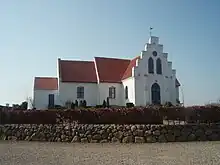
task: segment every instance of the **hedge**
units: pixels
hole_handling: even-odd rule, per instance
[[[220,108],[212,106],[183,107],[182,107],[143,107],[121,108],[98,108],[67,110],[28,110],[24,111],[20,110],[0,110],[0,124],[53,124],[67,122],[76,122],[86,124],[162,124],[164,120],[178,120],[190,122],[194,122],[213,123],[220,121]]]

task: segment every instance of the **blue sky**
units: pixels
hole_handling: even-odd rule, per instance
[[[172,0],[62,0],[9,0],[0,2],[0,74],[1,78],[0,85],[0,104],[10,103],[21,103],[26,97],[31,95],[33,80],[33,76],[56,76],[56,71],[57,58],[72,59],[92,60],[94,56],[100,56],[124,58],[132,58],[138,54],[144,49],[144,45],[148,40],[150,26],[154,27],[153,34],[160,37],[160,41],[164,46],[165,52],[168,52],[168,59],[172,61],[175,69],[177,69],[177,76],[181,82],[184,93],[185,102],[187,105],[208,103],[210,101],[215,101],[220,98],[220,32],[220,1],[216,0],[209,1],[205,0],[186,0],[182,1]]]

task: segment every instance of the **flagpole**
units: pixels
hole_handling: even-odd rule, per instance
[[[152,32],[153,28],[151,26],[149,30],[151,31],[149,31],[150,33],[150,38],[152,36]]]

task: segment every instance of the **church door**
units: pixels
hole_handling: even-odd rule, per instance
[[[151,88],[151,94],[152,104],[161,104],[160,88],[160,86],[156,83],[154,83]]]

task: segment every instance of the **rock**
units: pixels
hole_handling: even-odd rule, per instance
[[[74,136],[71,142],[72,143],[76,142],[80,142],[80,137],[78,136]]]
[[[204,135],[204,131],[201,129],[197,129],[195,132],[196,137],[197,136],[200,136]]]
[[[103,132],[102,136],[101,134],[102,139],[107,139],[108,137],[108,133],[107,132]]]
[[[133,132],[138,128],[134,125],[132,126],[131,127],[131,131]]]
[[[196,138],[198,139],[196,140],[201,141],[206,141],[207,139],[206,135],[202,135]]]
[[[137,129],[139,130],[143,130],[144,129],[144,125],[137,125]]]
[[[158,137],[158,141],[163,143],[167,142],[167,140],[164,134],[163,134]]]
[[[135,139],[135,143],[144,143],[145,141],[144,137],[137,137],[136,135]]]
[[[119,142],[120,144],[120,140],[115,137],[114,136],[111,140],[111,142],[116,143],[118,143]]]
[[[108,140],[104,139],[105,140],[101,140],[100,143],[108,143]]]
[[[132,143],[133,141],[133,136],[126,136],[128,137],[124,137],[122,140],[122,143]]]
[[[101,135],[99,134],[97,134],[93,136],[92,139],[95,140],[101,140]]]
[[[155,130],[153,133],[153,135],[158,136],[161,134],[159,130]]]
[[[178,129],[174,129],[174,136],[179,137],[181,135],[181,131]]]
[[[17,138],[13,136],[8,136],[8,138],[6,139],[14,141],[18,139]]]
[[[65,135],[61,135],[61,140],[63,140],[67,137]]]
[[[122,139],[123,135],[123,132],[121,131],[119,131],[115,133],[114,136],[119,139]]]
[[[177,137],[175,141],[178,142],[183,142],[187,141],[187,135],[180,135],[182,136]]]
[[[131,136],[132,134],[132,133],[129,129],[127,132],[126,130],[123,134],[123,136]]]
[[[155,137],[151,135],[150,135],[146,137],[146,142],[149,143],[155,143],[157,141]]]
[[[192,133],[188,136],[187,140],[188,138],[188,141],[195,141],[196,139],[196,135]]]
[[[144,133],[143,130],[137,130],[137,134],[136,135],[140,137],[142,137]]]
[[[166,138],[168,142],[174,142],[175,140],[175,135],[172,133],[168,133],[167,135],[166,133]]]
[[[209,136],[210,135],[212,134],[212,130],[207,130],[206,129],[205,134]]]
[[[154,133],[150,130],[146,131],[145,132],[145,136],[150,135],[152,135]]]
[[[87,143],[88,141],[88,139],[86,138],[82,138],[81,141],[83,143]]]
[[[166,128],[162,128],[160,132],[163,134],[167,133],[167,129]]]
[[[218,134],[214,133],[208,136],[209,141],[210,140],[215,141],[220,140],[220,138]]]

